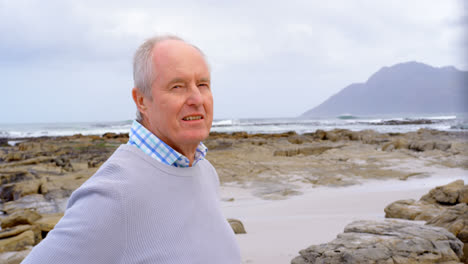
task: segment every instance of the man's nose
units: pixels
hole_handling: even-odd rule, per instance
[[[187,104],[190,105],[201,105],[203,102],[203,96],[199,88],[196,84],[192,84],[194,85],[190,85],[189,94],[187,101]]]

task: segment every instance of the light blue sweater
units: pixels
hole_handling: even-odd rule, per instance
[[[22,263],[27,264],[85,263],[114,264],[170,264],[198,263],[203,264],[237,264],[241,263],[239,250],[233,231],[222,214],[220,208],[218,188],[219,184],[218,176],[215,170],[207,160],[201,160],[195,167],[179,168],[165,165],[150,157],[134,146],[122,144],[116,151],[101,167],[95,174],[71,195],[65,215],[43,241],[37,245]]]

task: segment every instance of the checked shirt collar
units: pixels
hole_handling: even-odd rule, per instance
[[[165,164],[176,167],[189,167],[189,159],[172,148],[139,123],[138,121],[134,120],[131,128],[129,136],[129,140],[127,144],[136,146],[140,149],[145,153],[155,159]],[[207,150],[206,146],[200,142],[196,150],[193,166],[197,165],[197,162],[201,160],[206,156]]]

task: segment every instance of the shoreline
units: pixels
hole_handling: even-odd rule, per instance
[[[421,179],[410,179],[405,182],[393,179],[387,180],[369,180],[360,185],[341,187],[322,187],[310,188],[301,195],[293,196],[285,200],[264,200],[248,194],[245,189],[239,189],[239,187],[222,187],[222,194],[235,198],[233,202],[224,201],[222,205],[226,218],[236,218],[242,221],[247,233],[236,235],[240,246],[243,263],[269,263],[273,264],[288,263],[298,254],[299,250],[306,248],[312,244],[316,245],[333,240],[338,234],[342,232],[345,226],[355,220],[381,220],[385,219],[384,207],[397,200],[408,199],[417,200],[431,189],[437,186],[446,184],[457,179],[462,179],[468,183],[468,176],[464,170],[459,170],[453,175],[447,178],[439,170],[435,175]]]

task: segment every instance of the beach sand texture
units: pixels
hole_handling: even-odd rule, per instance
[[[432,188],[461,178],[468,184],[468,140],[466,134],[422,129],[416,132],[400,134],[381,134],[370,130],[357,132],[346,130],[320,131],[302,135],[292,133],[251,135],[244,133],[223,134],[213,133],[205,143],[210,149],[207,157],[217,170],[220,177],[222,206],[226,217],[242,220],[247,233],[235,235],[240,245],[243,263],[289,263],[303,248],[333,240],[353,220],[373,220],[384,219],[384,207],[395,201],[403,199],[418,199]],[[33,208],[43,215],[60,213],[72,191],[94,173],[119,144],[126,143],[128,135],[109,134],[102,136],[80,136],[28,139],[14,146],[0,147],[0,171],[2,178],[1,209],[8,214],[19,208]]]

